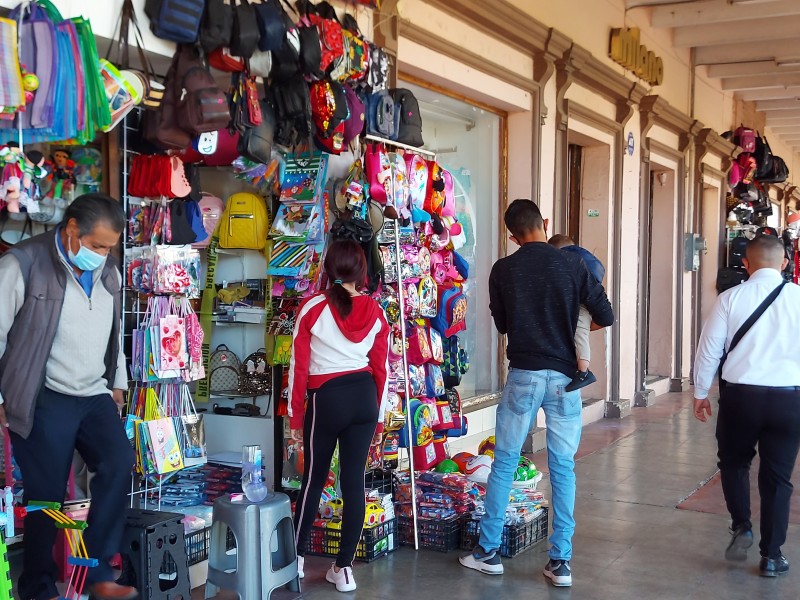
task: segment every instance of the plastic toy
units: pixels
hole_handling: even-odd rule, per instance
[[[364,526],[368,528],[384,523],[386,519],[385,511],[381,505],[376,503],[368,503],[365,508],[365,513]]]
[[[320,509],[320,516],[325,519],[341,518],[343,507],[343,500],[339,498],[333,498],[322,505]]]
[[[518,466],[514,474],[514,481],[529,481],[535,478],[538,473],[538,471],[533,463],[528,458],[521,456],[519,460]]]
[[[435,471],[441,473],[454,473],[460,471],[459,466],[452,459],[446,459],[442,461],[435,467]]]
[[[486,483],[491,470],[492,458],[486,455],[480,455],[468,461],[465,470],[465,474],[471,482]]]
[[[85,585],[89,567],[94,569],[98,564],[98,559],[89,557],[86,548],[83,538],[83,531],[87,526],[86,521],[74,521],[61,511],[61,504],[54,502],[42,502],[30,501],[26,507],[18,508],[16,512],[21,516],[25,516],[29,513],[40,510],[46,515],[54,520],[58,529],[63,529],[69,546],[71,555],[66,562],[75,567],[68,581],[66,591],[58,600],[80,600]]]
[[[469,460],[476,456],[472,454],[467,452],[462,452],[457,454],[452,457],[452,461],[457,465],[460,472],[463,473],[465,472],[466,465]]]
[[[478,448],[478,452],[480,455],[484,455],[488,456],[494,460],[495,436],[490,436],[481,442]]]

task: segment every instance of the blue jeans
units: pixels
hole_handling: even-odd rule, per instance
[[[575,526],[574,516],[575,490],[574,457],[580,441],[582,425],[580,391],[565,393],[564,388],[572,379],[554,370],[532,371],[511,369],[497,410],[495,438],[495,457],[488,483],[485,505],[486,512],[481,522],[480,546],[486,551],[500,549],[504,519],[515,472],[524,440],[533,426],[540,406],[546,414],[546,440],[552,492],[553,531],[551,537],[549,554],[552,559],[570,560],[572,555],[572,537]]]

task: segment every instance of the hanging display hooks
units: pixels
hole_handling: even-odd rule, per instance
[[[365,140],[380,143],[386,145],[400,148],[408,151],[414,153],[426,156],[431,160],[436,160],[436,153],[428,150],[405,144],[385,138],[380,137],[369,134],[365,136]]]

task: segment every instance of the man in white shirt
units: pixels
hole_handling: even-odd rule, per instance
[[[790,481],[800,445],[800,356],[797,350],[796,334],[800,329],[800,287],[792,284],[784,285],[772,303],[732,349],[731,342],[736,333],[767,297],[784,283],[780,272],[786,266],[785,249],[777,236],[761,235],[748,242],[744,264],[750,276],[748,281],[721,294],[702,332],[694,368],[695,391],[694,416],[704,423],[712,412],[708,394],[725,351],[731,350],[722,367],[719,408],[716,432],[719,462],[724,496],[732,519],[732,538],[725,555],[728,560],[745,561],[747,549],[754,543],[751,527],[749,467],[758,447],[760,459],[759,488],[761,499],[761,553],[760,572],[762,576],[773,577],[788,572],[789,564],[780,552],[786,538],[792,489]]]

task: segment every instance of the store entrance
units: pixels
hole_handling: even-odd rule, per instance
[[[569,131],[568,160],[567,204],[565,213],[567,217],[566,232],[576,243],[593,253],[606,266],[606,276],[602,283],[607,290],[611,289],[611,232],[613,228],[611,203],[613,182],[611,146],[585,134]],[[583,398],[590,401],[608,398],[610,365],[609,360],[610,352],[604,332],[597,332],[590,335],[591,355],[591,367],[598,381],[584,390]]]
[[[649,246],[645,296],[646,300],[646,335],[642,341],[645,352],[645,387],[656,390],[656,395],[669,391],[669,380],[673,371],[675,344],[674,340],[676,271],[676,241],[675,231],[677,214],[676,171],[651,162],[647,232]]]

